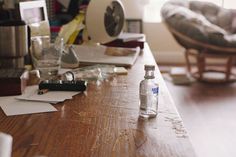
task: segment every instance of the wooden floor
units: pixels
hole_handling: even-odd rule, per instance
[[[236,83],[226,84],[213,84],[201,83],[197,82],[192,84],[189,86],[182,86],[174,85],[170,82],[166,80],[167,86],[175,102],[177,108],[182,118],[196,152],[199,157],[232,157],[236,156],[236,94]]]

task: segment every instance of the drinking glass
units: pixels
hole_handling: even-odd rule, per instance
[[[51,43],[50,41],[50,37],[48,36],[38,36],[31,39],[31,55],[34,68],[39,70],[40,75],[40,79],[43,80],[53,79],[57,79],[58,75],[58,72],[60,68],[61,62],[61,57],[63,49],[63,40],[59,40],[61,41],[56,43]]]

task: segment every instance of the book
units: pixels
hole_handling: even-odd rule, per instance
[[[123,41],[124,42],[134,41],[141,40],[145,40],[145,35],[140,33],[121,33],[118,37],[118,39]]]
[[[144,48],[144,44],[146,39],[145,40],[145,36],[144,34],[136,33],[122,33],[122,34],[118,36],[118,38],[110,42],[104,44],[104,45],[114,47],[118,47],[131,48],[140,47],[142,49]]]

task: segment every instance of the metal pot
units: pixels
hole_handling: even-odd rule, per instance
[[[24,57],[10,58],[8,58],[0,57],[0,69],[3,68],[24,68]]]
[[[0,22],[0,57],[9,58],[21,57],[25,56],[28,52],[28,34],[27,25],[22,21],[2,21],[4,22]]]

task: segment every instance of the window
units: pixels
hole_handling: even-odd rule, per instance
[[[150,0],[149,4],[144,7],[144,11],[143,20],[145,22],[151,22],[149,23],[156,22],[160,22],[161,20],[160,12],[161,8],[166,1],[169,1],[167,0]]]
[[[222,2],[224,7],[230,9],[236,9],[235,0],[221,0],[224,2]]]
[[[160,22],[161,20],[160,12],[161,8],[166,1],[169,1],[167,0],[150,0],[148,4],[144,7],[144,13],[143,20],[144,22],[153,23]],[[229,9],[236,9],[235,0],[197,0],[200,1],[206,1],[214,3],[220,6],[222,6]]]

